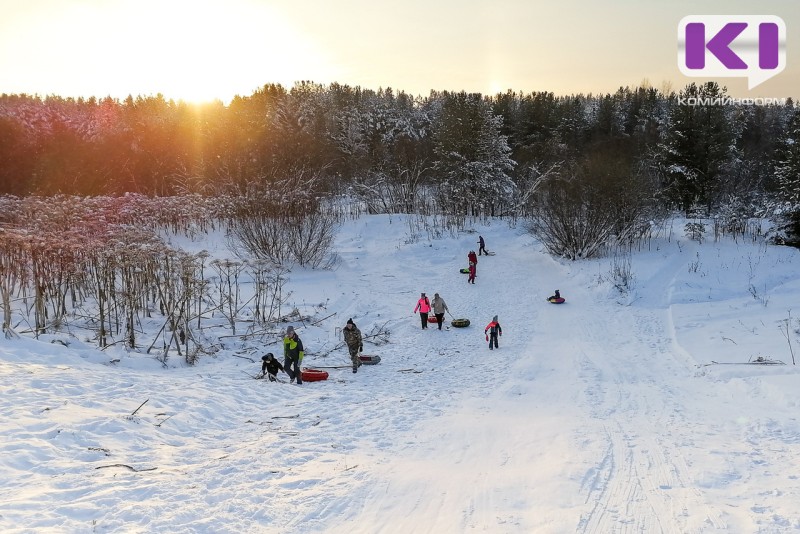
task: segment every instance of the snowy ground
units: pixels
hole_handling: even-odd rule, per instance
[[[166,369],[151,356],[111,348],[102,353],[68,334],[0,341],[0,531],[7,533],[160,532],[503,533],[598,533],[797,532],[800,526],[800,376],[781,328],[789,317],[791,348],[800,357],[800,255],[797,250],[730,241],[695,243],[676,233],[633,255],[634,290],[624,297],[611,287],[609,261],[563,262],[550,258],[530,235],[501,223],[477,227],[495,256],[480,259],[475,286],[459,273],[478,234],[408,243],[408,227],[400,217],[374,216],[346,223],[335,244],[343,262],[332,272],[293,271],[289,285],[296,303],[332,317],[315,326],[295,324],[307,348],[306,365],[332,367],[330,380],[299,386],[253,379],[264,351],[280,352],[276,343],[249,354],[230,339],[226,350],[190,368],[177,363]],[[382,356],[382,363],[351,373],[345,348],[320,357],[340,341],[339,330],[351,316],[364,332],[387,323],[392,343],[364,350]],[[470,328],[422,331],[412,311],[421,291],[442,294],[454,317],[471,319]],[[504,331],[498,351],[489,352],[482,329],[497,313]],[[226,255],[220,239],[190,245]],[[568,301],[561,306],[544,302],[556,287]],[[788,365],[746,365],[758,356]],[[69,348],[49,341],[69,340]]]

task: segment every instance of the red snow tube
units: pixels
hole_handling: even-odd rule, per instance
[[[552,298],[552,297],[547,299],[548,301],[549,302],[555,304],[561,304],[565,302],[565,299],[563,298]]]
[[[437,323],[437,319],[434,314],[434,316],[429,316],[428,318],[428,322],[431,323]]]
[[[310,382],[326,380],[329,376],[328,372],[322,370],[307,368],[301,368],[301,375],[303,382]]]
[[[381,360],[380,356],[376,355],[370,355],[362,354],[358,357],[362,363],[366,365],[373,365],[378,364]]]

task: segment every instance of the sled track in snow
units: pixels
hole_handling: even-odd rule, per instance
[[[597,463],[588,470],[581,484],[581,490],[585,495],[586,509],[581,515],[576,531],[586,534],[676,532],[699,532],[706,529],[725,528],[724,513],[704,503],[703,495],[696,489],[687,463],[680,450],[683,443],[692,441],[687,434],[695,426],[681,414],[680,391],[670,391],[659,378],[664,373],[689,373],[679,366],[669,349],[670,338],[665,335],[661,314],[647,310],[625,308],[616,313],[619,320],[602,322],[607,328],[601,328],[594,317],[604,317],[600,310],[584,314],[579,361],[581,377],[586,387],[586,407],[598,429],[597,437],[602,443]],[[638,354],[633,361],[620,360],[615,354]],[[643,436],[632,430],[650,427],[654,430]],[[605,330],[608,335],[602,338],[592,335]],[[634,345],[621,351],[620,345]]]

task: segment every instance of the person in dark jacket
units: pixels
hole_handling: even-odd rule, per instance
[[[353,373],[357,373],[357,369],[362,365],[359,354],[363,349],[363,343],[362,334],[351,318],[347,322],[343,330],[344,339],[349,351],[353,367]]]
[[[299,385],[302,385],[301,364],[304,354],[304,350],[302,342],[292,326],[287,326],[286,333],[283,341],[284,345],[284,371],[290,376],[290,384],[295,382]]]
[[[278,371],[284,371],[284,367],[275,359],[274,354],[271,352],[262,357],[262,376],[268,376],[269,380],[273,382],[277,380],[276,376]]]
[[[494,348],[499,348],[498,343],[498,336],[502,336],[502,329],[499,323],[497,314],[495,315],[490,323],[486,326],[485,331],[486,339],[489,343],[490,350],[492,350],[494,344]]]
[[[479,256],[483,254],[484,254],[488,256],[488,252],[485,247],[485,242],[483,237],[479,235],[479,242],[478,240],[479,248],[478,254]]]

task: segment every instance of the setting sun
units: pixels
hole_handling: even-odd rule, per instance
[[[276,9],[249,0],[234,0],[221,7],[219,3],[207,0],[162,2],[126,1],[111,3],[58,5],[59,13],[29,21],[25,40],[39,43],[18,67],[29,70],[32,85],[53,87],[51,93],[67,96],[111,96],[122,98],[129,94],[162,94],[169,98],[195,102],[219,99],[227,103],[234,95],[248,95],[265,83],[276,82],[290,87],[296,80],[311,79],[324,83],[334,81],[336,69],[310,37],[292,26]],[[46,63],[46,69],[36,67]],[[7,34],[4,41],[14,37]],[[25,92],[39,92],[32,88]]]

